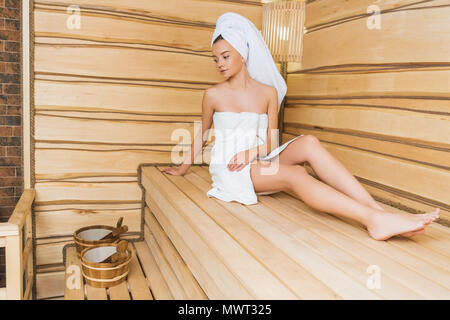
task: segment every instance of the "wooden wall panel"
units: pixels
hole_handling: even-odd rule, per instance
[[[351,20],[358,19],[372,14],[367,12],[367,8],[372,5],[377,5],[379,8],[381,13],[386,13],[398,11],[405,11],[414,10],[418,8],[431,8],[444,6],[449,4],[447,0],[393,0],[387,1],[357,0],[335,1],[329,0],[312,0],[308,2],[307,14],[305,24],[309,30],[345,22]]]
[[[450,23],[450,7],[447,1],[436,0],[430,1],[396,0],[376,3],[368,0],[318,0],[307,3],[306,22],[307,31],[304,38],[304,54],[302,63],[290,63],[288,67],[288,89],[283,140],[288,140],[300,134],[312,134],[319,138],[325,147],[346,166],[378,200],[411,212],[422,212],[439,207],[442,213],[440,223],[450,226],[450,132],[450,35],[447,28]],[[378,5],[380,12],[381,29],[368,29],[367,20],[374,13],[366,13],[369,5]]]
[[[51,110],[55,112],[70,111],[83,111],[87,114],[95,112],[107,112],[113,114],[127,115],[131,114],[139,116],[148,115],[179,115],[183,117],[189,115],[201,115],[201,105],[203,94],[203,90],[188,88],[192,84],[186,84],[184,88],[180,82],[158,84],[155,80],[155,85],[145,84],[100,83],[85,81],[75,82],[51,80],[36,80],[35,85],[36,90],[35,107],[38,112]],[[181,99],[184,104],[179,104]]]
[[[57,2],[45,1],[33,2],[34,16],[34,102],[32,116],[33,152],[33,184],[37,191],[35,210],[38,263],[38,286],[45,283],[47,272],[56,270],[53,265],[62,265],[62,255],[54,253],[61,249],[75,229],[85,225],[100,224],[114,225],[121,215],[132,233],[142,231],[141,208],[142,192],[137,183],[137,167],[142,162],[172,162],[171,151],[184,141],[173,133],[185,132],[191,139],[200,127],[203,90],[224,79],[216,70],[210,49],[210,42],[218,16],[227,11],[237,12],[251,19],[257,26],[261,27],[261,4],[259,0],[245,1],[195,0],[134,0],[126,1],[104,0],[62,0]],[[67,22],[76,12],[67,11],[70,5],[80,7],[80,28],[69,28]],[[208,162],[212,139],[205,148],[202,160]],[[45,298],[46,290],[38,288],[38,297]]]
[[[372,63],[412,63],[416,64],[423,63],[439,67],[443,65],[438,62],[447,62],[450,55],[450,49],[448,45],[450,41],[450,32],[436,32],[443,24],[450,25],[450,7],[442,7],[417,10],[405,10],[386,13],[381,15],[380,23],[381,29],[367,29],[367,18],[358,19],[310,32],[305,35],[305,45],[304,50],[305,58],[302,62],[305,69],[313,69],[319,67],[327,66],[364,64],[368,62]],[[421,28],[417,27],[420,22]]]
[[[286,109],[285,113],[290,122],[300,122],[305,125],[314,126],[319,126],[323,128],[344,130],[348,132],[357,132],[361,134],[369,133],[375,136],[392,137],[401,138],[410,141],[432,145],[440,145],[444,146],[450,144],[450,127],[447,119],[439,114],[433,114],[414,112],[403,110],[394,110],[387,108],[373,108],[353,106],[342,106],[338,108],[334,106],[316,106],[302,106]]]

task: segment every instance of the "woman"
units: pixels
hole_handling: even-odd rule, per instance
[[[257,202],[255,194],[267,194],[283,191],[291,191],[312,208],[358,221],[366,227],[370,236],[377,240],[385,240],[397,235],[408,237],[424,233],[424,227],[439,218],[439,208],[432,212],[423,214],[393,213],[387,212],[374,200],[353,175],[321,145],[319,139],[312,135],[301,135],[274,149],[272,147],[273,132],[277,130],[279,106],[285,94],[285,84],[278,72],[272,59],[266,60],[270,54],[259,32],[249,20],[235,13],[227,13],[218,18],[212,44],[212,52],[216,66],[226,80],[206,90],[202,101],[202,129],[194,140],[189,154],[183,164],[177,168],[167,168],[162,171],[168,174],[184,176],[195,157],[205,144],[213,120],[215,129],[247,127],[252,133],[261,126],[264,130],[262,137],[255,135],[263,141],[253,140],[249,147],[241,143],[237,153],[222,152],[226,143],[231,141],[228,136],[217,139],[211,152],[210,170],[214,187],[206,194],[225,201],[236,201],[246,204],[252,204]],[[302,165],[307,160],[322,181],[310,176]],[[224,164],[218,161],[219,155],[225,158]],[[242,142],[244,138],[238,134],[238,141]]]

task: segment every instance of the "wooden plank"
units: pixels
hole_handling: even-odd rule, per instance
[[[31,293],[33,286],[33,282],[34,280],[32,271],[28,271],[27,274],[26,286],[25,291],[23,296],[23,300],[32,300]]]
[[[96,288],[87,284],[85,285],[86,289],[86,294],[87,300],[108,300],[106,288]]]
[[[400,248],[408,253],[426,261],[430,264],[441,268],[447,271],[450,275],[450,255],[448,255],[443,252],[439,253],[422,246],[418,243],[408,240],[410,239],[393,238],[388,240],[393,246]],[[450,289],[450,281],[448,284],[449,291]],[[438,239],[434,241],[439,241]]]
[[[129,290],[131,294],[132,300],[153,300],[153,297],[148,286],[148,284],[137,258],[137,254],[136,250],[133,245],[129,245],[130,250],[132,250],[133,254],[129,266],[129,272],[127,281],[129,286]]]
[[[123,224],[128,226],[130,232],[139,232],[141,224],[140,210],[121,210],[117,211],[111,210],[109,212],[105,210],[97,213],[85,214],[82,211],[77,213],[76,211],[44,212],[37,213],[35,218],[36,224],[36,238],[63,236],[70,235],[79,228],[89,225],[115,225],[118,219],[123,216],[124,220]]]
[[[202,300],[206,300],[207,297],[195,278],[170,240],[148,207],[145,207],[145,222],[149,232],[152,234],[158,245],[179,281],[184,291],[189,299]]]
[[[145,242],[137,242],[133,244],[136,248],[137,254],[142,264],[144,271],[146,275],[147,281],[152,293],[153,297],[157,300],[173,300],[174,298],[155,261],[152,255],[148,246]]]
[[[446,62],[450,53],[448,45],[450,41],[450,34],[446,31],[449,23],[450,7],[436,7],[423,10],[397,11],[379,15],[381,30],[367,28],[368,18],[355,19],[350,21],[310,32],[304,35],[304,56],[301,66],[305,69],[327,66],[367,64],[398,63],[417,63]],[[336,54],[330,55],[330,50],[335,50]],[[412,68],[407,66],[400,68]]]
[[[161,273],[165,280],[175,300],[184,300],[189,299],[181,284],[165,257],[147,226],[144,226],[144,232],[145,240],[147,244],[151,251],[151,253],[155,260]]]
[[[21,274],[23,274],[26,268],[30,267],[30,265],[29,260],[33,258],[32,257],[33,253],[32,254],[33,246],[32,241],[32,237],[31,235],[26,238],[26,242],[23,251],[21,252],[22,258],[22,269],[20,270]]]
[[[205,197],[205,192],[210,189],[209,184],[198,176],[192,173],[188,173],[181,179],[172,179],[169,175],[169,179],[181,189],[221,227],[225,230],[262,264],[269,270],[287,287],[291,289],[300,299],[339,299],[339,296],[324,284],[312,275],[304,268],[298,264],[271,242],[266,239],[263,235],[256,232],[251,226],[246,224],[234,216],[232,212],[233,208],[223,207],[215,201]]]
[[[119,116],[125,113],[141,115],[186,115],[191,116],[196,115],[201,116],[201,104],[204,93],[204,85],[197,89],[193,88],[152,86],[144,85],[135,85],[119,83],[108,83],[98,84],[78,82],[60,82],[41,80],[35,80],[36,95],[35,102],[37,111],[46,110],[73,110],[89,112],[95,111],[102,112],[108,112],[114,115]],[[164,105],[164,110],[161,109],[161,105]],[[178,102],[183,101],[182,105]]]
[[[147,167],[142,170],[144,177],[142,181],[147,190],[151,188],[149,183],[151,182],[153,186],[158,186],[158,191],[162,193],[165,201],[169,201],[176,209],[179,215],[185,217],[186,221],[197,234],[219,255],[223,262],[233,273],[236,278],[256,297],[262,299],[296,299],[296,296],[269,272],[232,238],[177,188],[155,167]],[[250,268],[253,272],[247,272]]]
[[[81,264],[76,251],[76,247],[66,247],[66,270],[65,287],[65,291],[64,296],[65,300],[85,300],[85,295],[84,280],[82,274],[82,269]],[[78,278],[74,278],[77,276],[78,274]],[[67,282],[70,281],[70,283]]]
[[[199,55],[185,54],[176,52],[144,50],[110,47],[63,47],[49,46],[37,44],[35,48],[35,73],[61,73],[87,77],[126,79],[131,76],[136,79],[158,79],[162,81],[172,81],[197,82],[199,78],[204,82],[213,83],[220,82],[222,77],[217,70],[209,54]],[[133,63],[123,63],[123,61],[133,61]],[[63,64],[64,69],[60,68]]]
[[[289,108],[285,108],[285,117],[292,123],[300,124],[306,126],[318,126],[326,128],[327,130],[334,129],[340,130],[345,132],[361,134],[368,134],[391,137],[413,141],[419,141],[423,143],[439,144],[450,144],[450,130],[447,123],[449,119],[439,114],[430,114],[400,110],[360,107],[350,106],[352,107],[341,106],[337,108],[334,106],[301,106],[303,107]],[[390,126],[382,125],[387,122],[391,124]],[[382,121],[374,121],[374,119],[379,119]]]
[[[24,262],[22,259],[22,234],[20,231],[19,235],[11,235],[6,238],[5,254],[6,286],[6,294],[8,300],[21,300],[24,294],[23,289],[23,279],[22,274]],[[16,226],[18,224],[13,224]]]
[[[49,297],[64,296],[65,288],[65,270],[59,271],[47,272],[43,273],[41,272],[37,272],[36,277],[36,299],[44,299]]]
[[[319,1],[314,1],[307,4],[307,26],[310,28],[316,25],[326,24],[330,24],[353,17],[358,17],[362,15],[362,19],[366,19],[367,9],[370,5],[376,4],[383,12],[388,12],[394,10],[408,10],[409,8],[420,7],[424,7],[444,4],[445,0],[430,1],[404,0],[395,0],[384,2],[379,2],[375,3],[371,0],[350,0],[344,1],[323,0]]]
[[[185,143],[190,142],[190,137],[194,136],[194,124],[191,122],[184,122],[181,118],[179,122],[155,122],[151,121],[113,120],[92,119],[80,118],[68,118],[45,115],[36,115],[35,119],[36,131],[36,139],[41,140],[65,141],[88,142],[118,144],[130,143],[135,144],[154,144],[175,143],[172,139],[172,133],[176,130],[183,132],[188,138]]]
[[[36,150],[36,176],[38,180],[47,179],[71,179],[87,177],[91,177],[97,181],[119,180],[121,176],[134,180],[136,176],[136,169],[140,163],[144,163],[151,159],[156,162],[163,163],[171,163],[172,150],[175,146],[171,141],[171,145],[165,146],[139,146],[148,150],[139,149],[138,145],[128,145],[120,146],[106,145],[110,150],[105,150],[95,150],[103,145],[88,144],[87,146],[75,144],[69,148],[62,146],[58,143],[54,143],[51,149],[40,149]],[[212,145],[206,145],[203,152],[203,157],[208,159]],[[201,157],[202,153],[199,153],[196,159]],[[119,147],[124,150],[115,150]],[[185,151],[186,147],[180,149]]]
[[[137,13],[144,16],[165,17],[169,15],[173,19],[178,19],[182,21],[195,21],[203,23],[210,26],[214,25],[217,19],[222,12],[231,11],[236,12],[245,16],[252,20],[259,27],[261,24],[261,0],[248,0],[244,2],[214,2],[212,3],[201,0],[183,0],[183,7],[175,0],[154,0],[150,2],[146,0],[136,0],[132,2],[124,2],[118,3],[114,0],[97,0],[94,7],[90,0],[80,0],[77,4],[81,7],[91,10],[97,11],[106,10],[114,10],[131,16]],[[74,4],[68,0],[62,0],[58,2],[65,8],[69,5]],[[46,4],[45,9],[54,3],[49,1],[45,1],[38,4]],[[64,32],[76,32],[76,30],[64,30]]]
[[[229,203],[217,200],[218,203],[228,209],[232,214],[243,222],[251,226],[256,231],[274,244],[277,248],[283,252],[336,293],[336,294],[344,299],[375,299],[381,299],[377,292],[371,292],[365,285],[351,277],[345,272],[337,268],[312,246],[276,227],[253,213],[249,206],[245,206],[235,203]],[[197,175],[196,184],[205,192],[211,188],[206,181],[202,182],[200,176],[201,172],[207,172],[199,167],[191,166],[192,175]],[[259,208],[262,210],[261,205],[255,204]],[[274,212],[269,211],[269,214]]]
[[[114,182],[96,183],[70,182],[40,182],[35,184],[38,195],[35,202],[51,202],[56,203],[59,201],[78,200],[91,200],[96,199],[98,202],[107,200],[124,201],[135,201],[141,198],[141,194],[142,192],[137,182],[126,182],[112,183]]]
[[[288,78],[287,82],[288,88],[287,97],[318,98],[322,99],[326,97],[345,98],[365,97],[363,98],[395,97],[412,98],[416,97],[425,98],[448,98],[450,95],[447,89],[449,85],[449,70],[423,70],[418,71],[398,72],[369,73],[353,74],[291,74]]]
[[[77,203],[76,205],[72,204],[53,204],[47,205],[45,204],[35,205],[32,213],[49,212],[62,211],[77,210],[86,214],[93,213],[100,211],[111,210],[115,211],[136,209],[140,209],[141,205],[141,201],[135,201],[137,202],[121,203],[117,203],[112,206],[111,203]]]
[[[320,106],[328,106],[332,105],[338,108],[341,106],[365,106],[369,108],[373,108],[377,107],[382,108],[388,108],[402,110],[413,110],[431,113],[444,113],[448,112],[448,100],[442,99],[417,99],[405,97],[392,97],[388,96],[368,97],[361,96],[351,97],[324,97],[320,98],[316,97],[300,97],[290,96],[287,102],[287,107],[306,106],[311,106],[315,105]],[[289,72],[294,73],[300,69],[291,68]]]
[[[151,212],[157,217],[157,221],[163,228],[168,237],[182,257],[185,262],[192,273],[209,299],[218,300],[231,299],[232,297],[222,292],[218,285],[219,285],[214,277],[214,272],[209,271],[205,268],[212,264],[204,261],[210,261],[217,258],[215,256],[201,257],[197,257],[197,252],[192,250],[185,241],[185,235],[181,236],[170,223],[161,209],[156,203],[148,192],[146,192],[146,203]],[[213,265],[215,267],[220,269],[221,264]]]
[[[56,239],[47,239],[50,240],[54,240],[49,242],[39,243],[43,240],[35,240],[36,254],[36,265],[53,264],[58,264],[63,262],[63,247],[68,244],[73,243],[73,237],[71,237]]]
[[[25,189],[22,194],[13,211],[9,219],[8,218],[8,223],[17,225],[20,230],[23,226],[27,215],[31,214],[31,207],[35,198],[36,193],[36,189]]]
[[[1,223],[0,226],[0,236],[3,237],[10,236],[19,235],[19,229],[17,225],[15,224],[7,223],[7,222],[5,223]]]
[[[128,290],[127,281],[124,281],[119,284],[108,288],[110,299],[111,300],[131,300],[130,295]]]
[[[139,114],[127,112],[108,112],[89,110],[58,110],[48,109],[44,107],[41,111],[36,111],[35,114],[45,116],[57,118],[85,119],[98,120],[121,121],[138,121],[151,123],[160,122],[188,122],[201,121],[201,115],[197,114],[191,115],[185,115],[181,118],[179,114],[164,114],[160,115],[156,114]]]
[[[80,38],[93,41],[112,42],[144,44],[153,45],[165,43],[170,45],[188,49],[195,50],[202,46],[205,52],[211,36],[209,28],[205,28],[201,26],[187,28],[182,25],[173,23],[151,23],[151,20],[143,19],[141,15],[136,19],[123,19],[124,12],[120,12],[122,17],[117,17],[108,12],[97,7],[95,16],[89,12],[83,6],[83,30],[71,29],[66,27],[66,22],[67,16],[66,12],[58,12],[50,10],[40,10],[38,5],[35,15],[36,27],[35,36],[54,36],[58,35],[73,38]],[[179,38],[181,41],[174,43],[174,40]],[[129,11],[128,13],[131,17],[134,13]],[[113,40],[107,35],[114,36]],[[147,13],[154,16],[154,13]],[[162,33],[166,37],[161,37]]]

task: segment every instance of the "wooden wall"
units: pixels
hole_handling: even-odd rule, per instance
[[[302,64],[289,64],[287,101],[283,140],[287,140],[301,133],[314,135],[320,139],[324,146],[346,166],[377,200],[413,212],[422,212],[439,207],[442,214],[441,224],[450,225],[450,34],[450,6],[448,0],[423,1],[411,0],[384,1],[352,0],[317,0],[307,4],[306,21],[307,32],[304,38],[304,54]],[[369,17],[374,18],[373,12],[367,13],[367,7],[376,3],[380,10],[380,29],[368,29],[367,22]]]
[[[54,284],[55,279],[64,279],[62,260],[62,247],[70,242],[73,231],[82,226],[96,224],[114,224],[121,215],[131,232],[139,233],[141,229],[141,206],[142,192],[137,183],[137,168],[140,163],[159,162],[171,162],[171,151],[181,140],[171,136],[176,129],[184,129],[193,137],[201,122],[201,105],[204,89],[224,79],[216,70],[210,49],[210,43],[217,19],[223,12],[232,11],[245,15],[261,28],[261,1],[175,0],[133,0],[125,1],[103,0],[61,0],[34,2],[34,110],[32,123],[34,134],[34,184],[37,192],[35,211],[37,249],[37,298],[63,295],[64,288]],[[66,10],[73,4],[80,7],[80,29],[67,27],[67,21],[77,13]]]

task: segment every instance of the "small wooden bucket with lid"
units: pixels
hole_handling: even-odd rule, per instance
[[[82,250],[80,255],[81,257],[82,273],[87,284],[93,287],[100,288],[105,288],[117,285],[126,280],[129,270],[129,263],[132,256],[132,252],[128,247],[128,243],[126,240],[122,240],[118,243],[100,244],[93,247],[89,247]]]
[[[104,225],[96,225],[84,227],[79,229],[74,232],[73,236],[76,248],[79,255],[84,248],[90,248],[100,244],[109,244],[117,242],[120,238],[120,234],[128,231],[128,226],[122,226],[123,218],[122,216],[118,221],[116,227]]]

